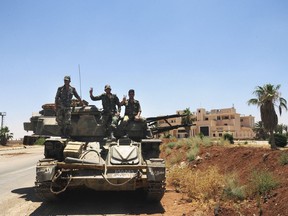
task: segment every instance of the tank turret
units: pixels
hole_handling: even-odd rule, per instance
[[[98,191],[141,191],[141,194],[145,194],[148,201],[159,202],[162,198],[165,192],[166,181],[166,171],[165,160],[159,157],[160,152],[159,147],[162,142],[162,140],[155,137],[156,134],[179,127],[184,125],[169,126],[161,128],[157,126],[157,120],[165,119],[177,116],[175,115],[148,118],[144,121],[130,121],[124,126],[120,120],[115,131],[115,135],[116,139],[108,139],[107,130],[103,127],[101,110],[94,106],[88,105],[84,107],[72,106],[71,123],[71,129],[69,138],[61,136],[60,130],[53,114],[53,107],[49,106],[45,106],[41,112],[36,116],[31,118],[29,123],[24,123],[24,128],[31,130],[38,136],[47,136],[44,145],[44,158],[38,161],[36,169],[35,191],[37,196],[43,200],[49,201],[57,199],[60,193],[65,193],[67,188],[71,189],[80,188],[92,189]]]

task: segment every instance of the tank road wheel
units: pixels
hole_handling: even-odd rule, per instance
[[[59,197],[55,194],[51,192],[50,188],[51,182],[46,182],[48,183],[42,183],[38,185],[37,184],[34,188],[36,196],[40,199],[44,201],[53,202],[51,201],[56,201],[58,198]]]
[[[148,186],[146,196],[147,201],[150,202],[160,202],[162,198],[163,197],[165,192],[165,188],[166,184],[163,182],[148,182]]]

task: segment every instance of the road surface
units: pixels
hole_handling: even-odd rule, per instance
[[[67,192],[59,201],[52,203],[45,203],[35,197],[33,188],[35,179],[35,168],[37,161],[43,157],[43,147],[30,147],[13,150],[0,150],[0,215],[18,216],[25,215],[103,215],[118,215],[116,216],[125,215],[163,215],[165,212],[161,204],[153,204],[144,202],[142,198],[137,194],[133,192],[105,192],[81,191]]]

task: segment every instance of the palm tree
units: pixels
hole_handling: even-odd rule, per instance
[[[279,134],[283,134],[283,133],[285,130],[287,134],[287,125],[282,124],[278,124],[275,130],[275,132]]]
[[[186,108],[183,112],[183,116],[184,115],[181,120],[181,124],[184,124],[189,126],[185,127],[185,129],[187,133],[188,137],[190,133],[189,132],[191,127],[190,124],[191,126],[193,122],[192,118],[192,114],[190,110],[190,108]]]
[[[0,130],[0,144],[2,145],[6,145],[8,140],[12,138],[13,138],[13,133],[10,133],[10,131],[8,127],[6,127],[8,126],[4,127],[1,129]]]
[[[280,94],[279,90],[281,86],[279,85],[266,84],[263,86],[257,86],[254,92],[253,93],[256,97],[257,98],[253,98],[248,101],[248,105],[256,105],[261,108],[260,109],[261,119],[266,130],[269,131],[271,140],[271,149],[277,149],[277,148],[275,144],[274,131],[276,128],[278,124],[278,117],[275,110],[275,106],[279,108],[279,113],[281,116],[282,112],[283,107],[286,111],[287,109],[287,101],[283,98],[281,96],[281,92]]]

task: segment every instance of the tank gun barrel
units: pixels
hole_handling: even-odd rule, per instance
[[[174,115],[167,115],[163,116],[151,117],[146,118],[147,123],[150,124],[150,123],[152,124],[157,121],[162,120],[166,120],[172,118],[183,117],[188,115],[172,114]]]
[[[182,125],[177,125],[169,126],[159,127],[151,128],[152,133],[155,134],[163,133],[164,132],[175,129],[182,127],[188,127],[193,125],[191,124],[180,124]]]
[[[185,124],[171,125],[168,121],[167,119],[173,118],[177,118],[181,117],[181,118],[186,116],[188,115],[174,114],[172,115],[167,115],[163,116],[151,117],[147,118],[146,120],[151,129],[152,133],[155,134],[163,133],[163,132],[175,129],[182,127],[185,127],[192,126],[192,124]],[[162,126],[164,127],[157,126],[157,121],[161,121],[159,120],[163,120],[170,126]]]

